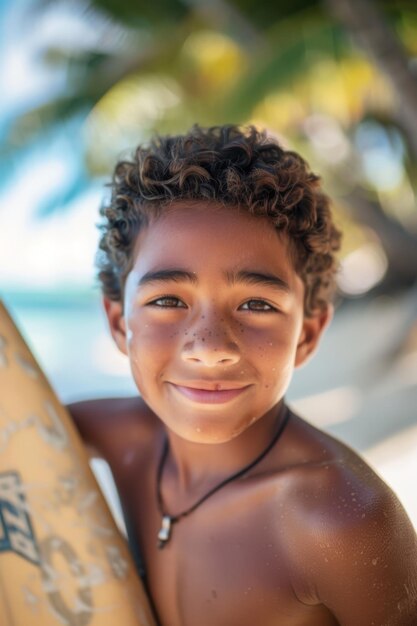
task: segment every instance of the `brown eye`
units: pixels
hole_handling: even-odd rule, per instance
[[[154,306],[161,308],[186,308],[184,303],[178,298],[171,296],[165,296],[158,298],[148,304]]]
[[[266,301],[257,299],[253,299],[248,301],[241,305],[241,310],[245,310],[253,312],[272,312],[277,310]]]

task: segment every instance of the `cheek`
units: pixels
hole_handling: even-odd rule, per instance
[[[146,369],[150,373],[161,367],[164,362],[171,356],[177,352],[178,342],[180,334],[175,326],[170,324],[158,324],[152,323],[147,319],[136,317],[128,320],[127,325],[127,345],[128,353],[132,368],[137,372],[145,372]]]
[[[289,359],[294,360],[297,346],[297,333],[295,327],[284,324],[277,324],[266,329],[251,331],[245,330],[242,336],[243,340],[244,351],[251,354],[254,358],[267,362],[268,364],[284,362]]]
[[[131,372],[136,385],[141,395],[147,402],[149,393],[158,378],[158,372],[164,369],[164,360],[163,345],[159,334],[150,332],[146,325],[140,326],[135,324],[128,329],[127,338],[127,348]]]
[[[261,375],[265,390],[269,389],[272,391],[282,393],[287,387],[291,379],[294,367],[297,345],[297,335],[294,328],[282,327],[277,327],[261,335],[259,333],[252,341],[247,343],[246,348],[251,355],[258,371]]]

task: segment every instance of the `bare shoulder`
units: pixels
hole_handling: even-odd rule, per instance
[[[417,623],[417,541],[415,532],[402,506],[393,492],[359,455],[339,441],[294,416],[294,423],[290,434],[298,451],[300,463],[294,465],[289,514],[291,523],[286,526],[292,537],[292,545],[298,546],[291,558],[298,575],[294,578],[298,596],[306,603],[324,603],[343,624],[358,626],[372,624],[407,626]]]
[[[67,407],[76,426],[84,442],[89,448],[92,454],[107,459],[121,453],[128,446],[134,445],[145,446],[155,436],[155,432],[161,427],[159,421],[143,400],[138,396],[136,397],[106,398],[89,400],[71,403]]]

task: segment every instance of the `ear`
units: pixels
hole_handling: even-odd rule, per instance
[[[107,317],[111,334],[117,346],[121,352],[127,355],[126,326],[125,320],[123,314],[123,303],[120,301],[113,301],[106,297],[103,297],[103,304]]]
[[[328,304],[325,309],[316,310],[310,317],[305,316],[303,322],[302,328],[297,346],[295,361],[295,368],[305,364],[314,353],[325,330],[330,323],[333,317],[334,309],[333,305]]]

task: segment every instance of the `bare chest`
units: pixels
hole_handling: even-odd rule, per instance
[[[285,544],[286,536],[284,525],[280,528],[280,516],[277,512],[277,496],[271,497],[267,487],[263,489],[254,483],[242,484],[217,494],[188,516],[173,524],[171,538],[162,550],[157,548],[157,537],[161,524],[161,517],[157,509],[152,482],[145,481],[140,488],[123,490],[122,497],[127,498],[132,517],[132,528],[140,546],[145,565],[148,585],[162,626],[229,626],[234,623],[243,626],[257,624],[265,626],[334,626],[338,623],[322,605],[308,606],[297,600],[292,585],[292,572]]]
[[[284,563],[279,563],[280,554],[268,540],[267,534],[263,539],[252,532],[243,519],[232,522],[224,519],[218,519],[219,524],[213,523],[212,513],[199,511],[194,520],[184,519],[175,526],[170,543],[160,551],[150,548],[147,556],[149,583],[162,623],[167,626],[186,626],[193,624],[222,626],[236,623],[242,625],[260,623],[266,626],[278,623],[276,617],[284,610],[288,617],[294,609]]]

